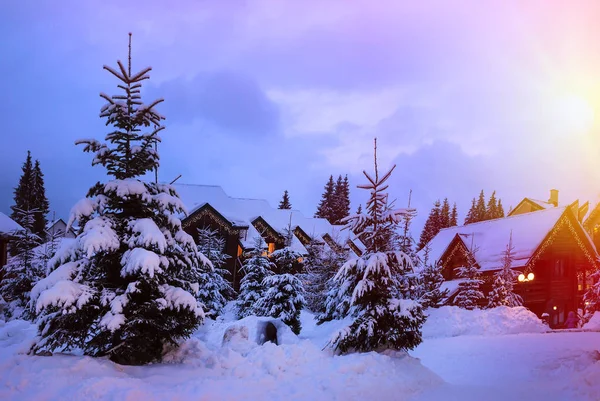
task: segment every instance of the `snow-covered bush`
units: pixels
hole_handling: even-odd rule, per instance
[[[30,319],[33,317],[29,307],[30,292],[34,284],[44,277],[45,273],[45,268],[44,261],[37,253],[35,248],[41,241],[39,237],[32,232],[35,215],[35,211],[27,210],[20,210],[15,208],[15,212],[19,214],[23,229],[13,233],[12,246],[13,251],[18,249],[19,253],[9,259],[7,264],[3,268],[3,276],[0,286],[0,294],[6,302],[6,305],[3,312],[7,319],[19,318]]]
[[[484,294],[480,291],[480,287],[483,283],[480,273],[476,264],[474,258],[470,258],[466,266],[460,267],[458,270],[458,276],[463,279],[458,286],[458,293],[454,301],[456,305],[462,308],[470,310],[478,308],[479,302],[484,299]]]
[[[245,274],[240,283],[240,291],[236,302],[238,318],[242,318],[250,315],[255,314],[258,301],[264,296],[266,289],[262,281],[267,277],[273,274],[275,266],[266,255],[264,243],[261,239],[257,239],[254,250],[250,253],[249,258],[244,262],[243,270]]]
[[[341,249],[339,251],[331,249],[330,247],[312,240],[310,244],[307,246],[308,254],[304,259],[304,271],[299,277],[302,281],[305,292],[306,305],[308,309],[317,314],[325,316],[323,321],[330,319],[325,318],[327,296],[330,289],[331,280],[347,259],[348,255],[347,250]]]
[[[441,285],[443,284],[444,280],[441,270],[441,267],[433,264],[427,264],[420,273],[418,283],[419,298],[424,308],[437,308],[441,306],[448,296],[448,290],[441,290]]]
[[[160,99],[146,106],[140,100],[141,81],[147,79],[150,67],[134,75],[118,61],[119,70],[103,67],[120,80],[124,95],[116,96],[101,95],[107,102],[101,109],[100,117],[115,129],[101,142],[91,139],[76,142],[85,145],[84,151],[94,153],[93,165],[99,164],[105,167],[112,180],[94,185],[83,199],[72,208],[68,227],[77,222],[83,227],[75,241],[59,252],[49,263],[56,268],[32,289],[31,298],[37,313],[41,313],[40,339],[33,348],[33,352],[81,348],[86,355],[109,356],[111,360],[124,364],[142,364],[160,360],[165,344],[176,344],[181,339],[190,336],[202,321],[204,312],[196,299],[201,265],[205,263],[192,238],[183,231],[178,215],[186,211],[173,186],[145,182],[136,179],[158,167],[158,155],[155,149],[163,117],[154,110]],[[141,131],[152,126],[150,133]]]
[[[220,314],[226,303],[234,297],[234,292],[232,287],[225,277],[230,273],[223,267],[229,257],[224,251],[225,240],[219,236],[218,231],[207,228],[198,229],[198,249],[211,263],[206,263],[201,270],[199,285],[199,289],[197,299],[204,305],[206,317],[215,318]]]

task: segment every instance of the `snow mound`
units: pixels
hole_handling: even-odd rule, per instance
[[[478,309],[472,310],[463,309],[456,306],[445,306],[440,308],[427,310],[428,318],[422,329],[424,338],[452,337],[466,335],[499,335],[525,333],[540,333],[549,330],[535,314],[524,307],[518,307],[512,308],[503,306],[491,309],[482,310]]]
[[[268,322],[273,323],[277,330],[277,339],[279,345],[290,344],[296,344],[300,341],[287,325],[279,319],[268,317],[261,317],[252,315],[239,320],[230,322],[216,321],[207,321],[201,330],[209,343],[221,345],[225,332],[229,329],[235,326],[247,328],[249,334],[248,339],[249,345],[236,343],[245,342],[242,338],[237,337],[228,342],[225,346],[235,349],[246,349],[251,348],[257,345],[262,345],[265,341],[264,335],[265,331],[265,327]]]
[[[583,329],[586,330],[600,331],[600,312],[595,312],[591,319],[583,326]]]

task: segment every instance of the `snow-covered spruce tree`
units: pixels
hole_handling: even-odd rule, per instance
[[[21,210],[14,208],[15,213],[18,215],[23,229],[14,233],[13,244],[15,249],[18,253],[10,258],[7,264],[3,269],[4,273],[0,286],[0,294],[7,304],[4,311],[7,318],[23,318],[28,319],[33,318],[28,306],[30,298],[30,292],[34,284],[45,276],[45,266],[42,260],[36,255],[35,248],[41,241],[39,237],[32,232],[37,210]]]
[[[148,79],[150,68],[131,74],[131,41],[127,68],[118,60],[118,70],[103,66],[118,79],[124,94],[115,96],[100,95],[107,102],[101,109],[100,117],[115,128],[102,143],[92,139],[76,141],[85,146],[84,151],[94,153],[93,165],[103,165],[112,179],[105,183],[98,183],[89,190],[88,195],[73,207],[68,225],[78,222],[83,228],[71,247],[64,248],[49,262],[57,267],[33,288],[31,297],[37,312],[42,314],[39,332],[41,339],[32,347],[32,352],[67,350],[78,347],[88,356],[109,356],[111,360],[123,364],[142,364],[160,360],[165,344],[176,345],[179,340],[189,337],[203,320],[203,310],[196,300],[201,264],[209,263],[198,251],[192,237],[183,231],[180,220],[174,216],[186,211],[174,188],[168,185],[143,182],[138,178],[158,167],[158,155],[154,149],[164,118],[153,109],[163,99],[144,105],[140,97],[141,81]]]
[[[477,249],[471,251],[471,255],[467,264],[467,266],[459,267],[458,276],[463,279],[458,286],[458,293],[454,301],[455,304],[460,307],[469,310],[477,309],[480,301],[484,299],[484,294],[481,292],[480,287],[484,282],[480,279],[480,274],[474,258]]]
[[[441,286],[444,281],[440,265],[439,267],[435,261],[429,261],[429,247],[426,245],[425,252],[425,256],[423,262],[423,268],[419,275],[419,287],[418,291],[420,300],[424,308],[437,308],[442,306],[443,302],[448,296],[448,290],[441,290]]]
[[[198,249],[211,263],[211,265],[206,264],[201,270],[197,299],[204,305],[206,316],[214,319],[219,315],[229,299],[233,299],[234,295],[233,289],[225,277],[229,275],[229,271],[223,268],[227,260],[230,256],[224,253],[225,240],[219,235],[218,231],[207,228],[198,229]]]
[[[276,267],[269,259],[266,255],[266,250],[264,241],[260,238],[256,238],[254,249],[249,253],[249,257],[245,262],[242,269],[245,274],[240,283],[240,289],[237,301],[236,300],[238,318],[243,318],[255,314],[257,302],[263,297],[266,291],[263,282],[264,279],[272,274]]]
[[[317,315],[324,314],[327,297],[329,290],[329,284],[332,278],[347,259],[348,255],[346,250],[340,248],[339,251],[334,250],[322,243],[317,242],[313,238],[307,247],[308,253],[304,259],[304,268],[303,272],[300,276],[305,292],[306,307]],[[332,315],[329,319],[326,318],[322,321],[334,319]]]
[[[270,255],[271,261],[275,264],[276,268],[275,272],[283,274],[283,273],[287,273],[294,274],[299,273],[302,269],[302,255],[298,252],[294,251],[288,246],[283,248],[275,251]]]
[[[255,308],[256,314],[260,316],[268,316],[280,319],[289,326],[295,334],[299,334],[301,330],[300,313],[306,304],[303,296],[304,290],[301,281],[296,277],[289,273],[266,276],[262,282],[262,287],[266,290],[263,295],[258,301]]]
[[[495,274],[495,278],[492,287],[492,289],[488,296],[488,308],[493,308],[499,306],[507,306],[511,307],[522,306],[523,302],[522,298],[513,291],[518,274],[518,273],[511,268],[514,260],[514,247],[512,244],[512,232],[505,251],[503,252],[502,263],[502,269]]]
[[[267,276],[262,283],[262,287],[266,290],[261,298],[257,303],[255,311],[257,315],[268,316],[281,319],[285,323],[290,326],[294,333],[299,334],[301,328],[300,321],[300,312],[305,307],[304,290],[301,280],[293,275],[300,272],[302,264],[299,261],[302,255],[286,246],[285,248],[275,251],[271,255],[271,259],[275,264],[278,274]]]
[[[426,319],[419,302],[398,298],[399,276],[406,273],[404,260],[408,257],[398,250],[393,240],[393,234],[403,217],[413,211],[405,209],[392,209],[392,205],[388,203],[388,196],[385,190],[389,187],[385,183],[396,166],[380,177],[377,165],[377,148],[375,139],[375,177],[363,171],[370,184],[358,186],[371,192],[365,213],[348,217],[348,226],[362,241],[366,248],[362,256],[348,260],[334,278],[338,287],[351,287],[350,309],[349,313],[354,319],[351,325],[337,332],[330,341],[330,346],[339,353],[358,352],[386,349],[405,350],[415,348],[422,340],[420,328]]]

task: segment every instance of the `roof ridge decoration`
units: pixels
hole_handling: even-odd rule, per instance
[[[542,241],[530,258],[527,263],[527,267],[532,267],[536,263],[540,256],[554,241],[560,230],[565,224],[576,240],[577,244],[582,250],[588,261],[594,266],[598,266],[598,259],[593,257],[580,237],[568,214],[569,208],[566,209],[552,229]],[[579,224],[578,219],[574,220]],[[585,228],[580,227],[585,232]],[[593,248],[593,244],[590,244]]]

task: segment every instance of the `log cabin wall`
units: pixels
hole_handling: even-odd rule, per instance
[[[207,213],[192,222],[187,222],[183,224],[184,231],[192,236],[197,244],[198,242],[198,229],[205,228],[209,228],[212,230],[216,230],[225,240],[225,247],[224,251],[229,257],[226,261],[224,268],[228,270],[230,274],[227,278],[232,284],[235,291],[239,290],[240,281],[243,276],[243,272],[239,268],[238,256],[239,246],[239,230],[226,230],[209,214]]]
[[[550,325],[554,328],[559,328],[563,326],[569,311],[576,311],[583,307],[582,298],[590,283],[589,274],[594,268],[579,245],[575,236],[567,226],[563,225],[552,242],[543,252],[533,266],[527,266],[535,275],[534,281],[529,282],[517,283],[514,290],[523,297],[524,305],[539,316],[543,313],[548,313],[550,317]]]

